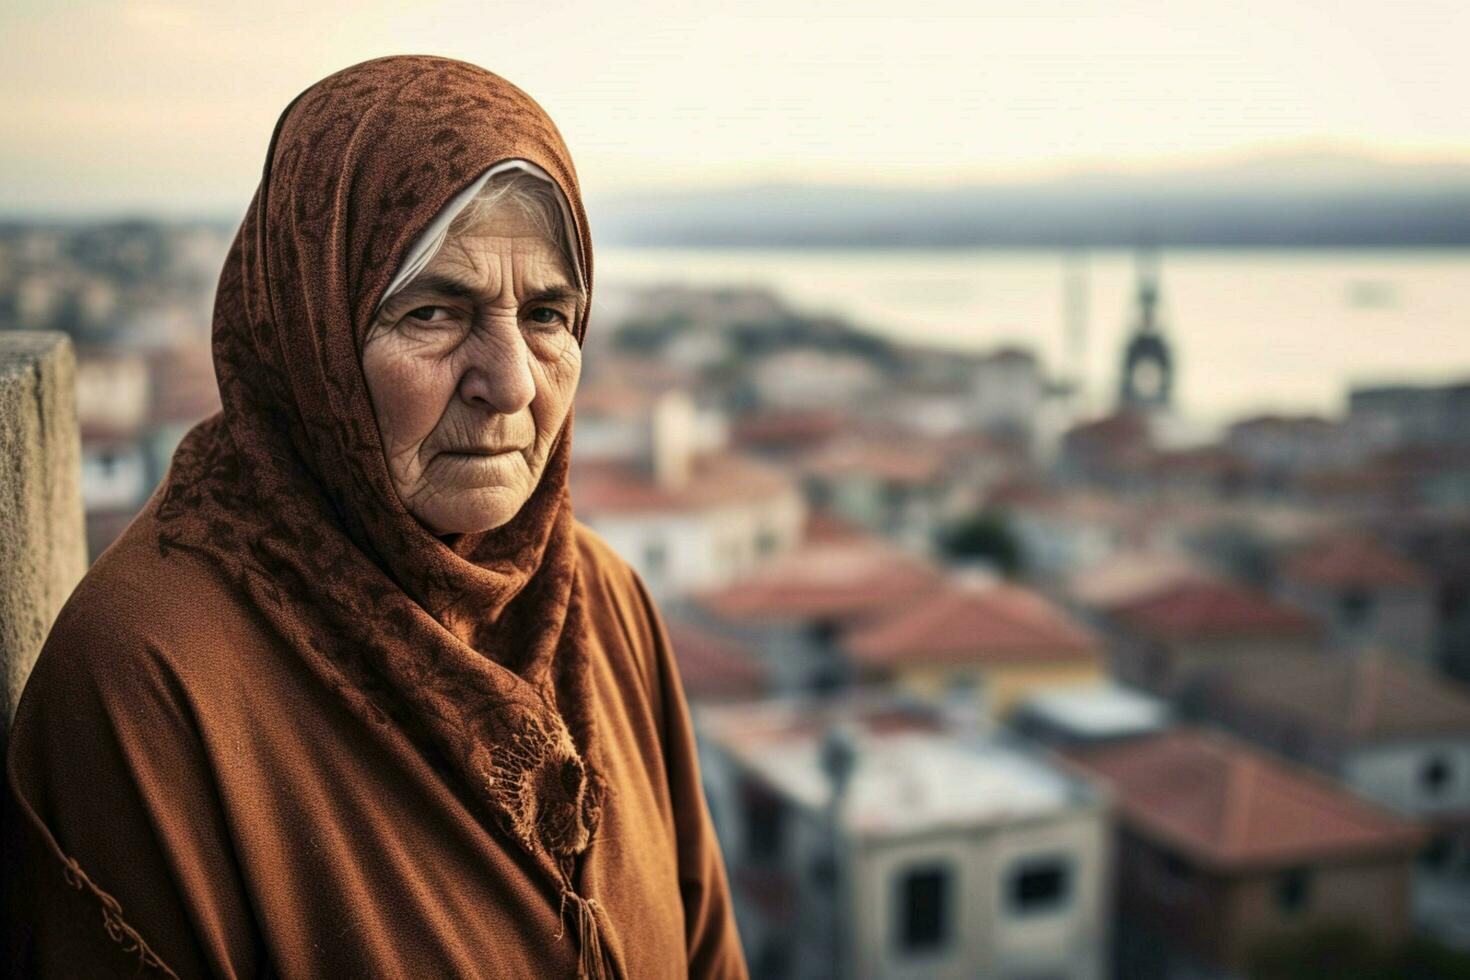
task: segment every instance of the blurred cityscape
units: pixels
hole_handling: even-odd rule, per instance
[[[1159,309],[1170,288],[1157,254],[1144,249],[1111,390],[1099,398],[1025,345],[962,353],[902,342],[802,308],[762,286],[600,283],[576,406],[573,501],[577,515],[634,565],[658,599],[695,715],[707,800],[724,852],[746,953],[755,977],[1229,978],[1470,976],[1470,364],[1458,384],[1354,384],[1337,414],[1243,416],[1205,438],[1180,406],[1182,350]],[[133,222],[0,224],[0,329],[64,329],[76,342],[88,545],[94,558],[126,526],[161,478],[184,431],[219,408],[208,341],[214,287],[232,229],[218,224]],[[1386,303],[1383,284],[1363,283],[1354,303]]]

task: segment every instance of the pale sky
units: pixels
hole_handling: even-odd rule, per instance
[[[0,7],[0,210],[154,209],[238,214],[254,189],[273,122],[292,97],[318,79],[352,63],[389,53],[438,53],[478,63],[522,86],[550,112],[571,148],[588,197],[656,186],[696,187],[774,180],[933,184],[1040,176],[1099,167],[1143,169],[1226,160],[1264,152],[1334,149],[1399,159],[1470,159],[1470,3],[1465,0],[1230,0],[1223,2],[1112,0],[845,0],[829,3],[753,0],[735,3],[479,0],[472,2],[77,2],[6,0]]]

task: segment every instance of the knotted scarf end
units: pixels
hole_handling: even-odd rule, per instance
[[[577,980],[606,980],[613,975],[607,968],[597,916],[601,907],[596,899],[583,897],[570,887],[564,887],[561,893],[561,903],[559,911],[561,926],[555,938],[560,939],[565,933],[566,902],[571,899],[575,907],[579,953]]]

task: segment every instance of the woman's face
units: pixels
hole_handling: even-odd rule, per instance
[[[362,363],[391,479],[407,510],[435,534],[478,532],[500,526],[515,516],[539,482],[555,438],[567,415],[580,376],[581,350],[573,333],[581,299],[561,253],[519,208],[512,205],[493,208],[460,234],[452,233],[422,273],[386,303],[364,342]]]

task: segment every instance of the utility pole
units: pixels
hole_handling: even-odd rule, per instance
[[[850,967],[853,956],[846,919],[852,913],[849,858],[843,812],[852,773],[857,764],[858,732],[851,722],[839,720],[829,725],[825,731],[820,751],[821,765],[829,780],[832,790],[828,811],[827,880],[830,884],[832,953],[830,963],[834,980],[845,980],[854,975]]]

